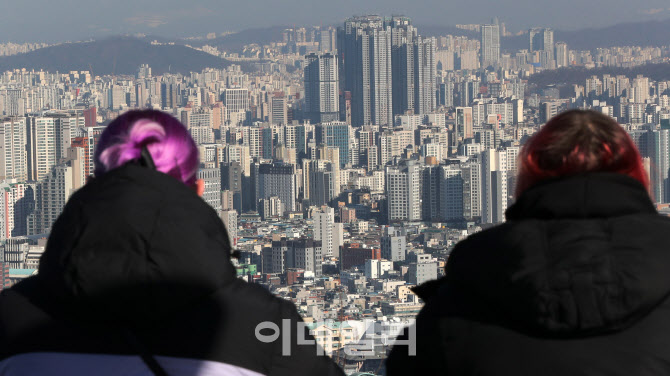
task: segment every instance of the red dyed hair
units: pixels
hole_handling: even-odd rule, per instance
[[[612,172],[627,175],[639,181],[648,189],[649,181],[638,150],[625,130],[613,119],[599,112],[588,110],[569,110],[554,117],[525,144],[520,154],[519,169],[516,191],[517,197],[526,190],[539,182],[549,178],[574,175],[589,172]]]

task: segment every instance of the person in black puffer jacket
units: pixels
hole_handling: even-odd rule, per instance
[[[507,222],[473,235],[458,244],[448,259],[445,278],[417,287],[416,292],[426,302],[413,328],[398,338],[414,340],[416,352],[404,344],[395,346],[386,362],[388,376],[414,374],[445,375],[602,375],[621,376],[670,375],[670,220],[658,214],[648,192],[649,182],[640,155],[628,135],[613,119],[594,111],[575,110],[556,115],[522,148],[515,203],[506,211]]]
[[[231,261],[231,248],[226,229],[215,211],[201,199],[203,184],[197,177],[198,162],[197,148],[184,126],[171,116],[157,111],[128,111],[110,124],[101,136],[95,155],[96,177],[73,195],[53,227],[36,276],[27,279],[0,294],[0,375],[254,375],[343,375],[341,371],[328,356],[319,356],[315,343],[299,344],[299,334],[309,341],[314,339],[298,328],[302,321],[292,303],[275,297],[262,287],[239,280]]]

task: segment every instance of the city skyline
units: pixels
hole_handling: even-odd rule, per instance
[[[263,27],[319,24],[325,26],[338,25],[352,15],[372,14],[405,15],[412,18],[416,25],[430,26],[463,23],[481,24],[489,22],[491,18],[497,17],[515,32],[540,25],[558,30],[571,30],[604,27],[627,22],[670,19],[670,6],[661,0],[648,0],[633,2],[621,0],[609,1],[601,0],[584,2],[569,0],[561,2],[549,1],[517,1],[513,4],[496,2],[492,0],[479,0],[465,4],[443,2],[432,0],[409,4],[395,0],[388,1],[374,0],[363,3],[350,0],[329,3],[325,2],[314,3],[303,0],[293,0],[278,2],[261,1],[241,4],[237,2],[202,0],[186,6],[175,0],[135,2],[123,0],[107,4],[95,4],[78,0],[70,0],[68,6],[52,2],[42,2],[38,6],[33,2],[7,2],[0,7],[0,42],[56,42],[80,40],[122,34],[143,33],[168,37],[190,37]],[[23,28],[25,18],[17,15],[31,15],[31,28]]]
[[[40,266],[41,254],[50,252],[46,239],[63,227],[56,222],[62,212],[71,213],[77,199],[115,173],[97,168],[106,136],[137,108],[181,122],[197,147],[187,151],[198,158],[199,192],[211,218],[227,236],[216,245],[234,253],[229,270],[248,284],[258,284],[294,305],[323,349],[349,376],[357,372],[383,373],[391,339],[412,322],[425,303],[412,288],[445,276],[463,240],[506,221],[526,201],[523,191],[539,182],[525,182],[519,170],[527,169],[524,146],[556,114],[573,109],[591,110],[592,115],[613,117],[639,150],[640,174],[649,176],[650,203],[661,215],[670,215],[670,43],[633,43],[585,48],[549,26],[536,23],[524,31],[513,48],[504,48],[502,38],[510,33],[503,15],[486,19],[429,35],[410,17],[382,13],[377,15],[351,15],[334,26],[289,26],[232,47],[217,43],[185,45],[151,38],[111,38],[134,43],[0,44],[0,53],[8,64],[0,69],[0,291],[44,271]],[[57,60],[55,52],[75,58],[70,66],[23,66],[30,60]],[[157,138],[132,147],[143,148],[139,164],[144,166],[162,141]],[[179,65],[178,60],[194,57],[204,60],[197,65]],[[187,227],[173,229],[177,238],[194,232]],[[539,83],[534,77],[555,74],[550,82]],[[371,346],[369,354],[353,353],[363,345]],[[104,222],[102,209],[89,216]],[[662,67],[664,75],[654,74],[649,67]],[[192,243],[176,245],[187,253]],[[155,50],[173,51],[156,58]],[[183,170],[178,163],[168,174]]]

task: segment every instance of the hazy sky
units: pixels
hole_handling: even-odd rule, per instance
[[[605,26],[624,22],[670,18],[670,2],[663,0],[472,0],[464,1],[434,0],[210,0],[108,0],[104,3],[88,0],[0,0],[0,42],[7,42],[81,40],[89,37],[139,32],[167,36],[194,36],[257,27],[277,25],[320,25],[338,24],[353,14],[403,14],[412,18],[415,25],[452,25],[458,23],[487,23],[495,15],[513,31],[535,26],[548,26],[563,30]]]

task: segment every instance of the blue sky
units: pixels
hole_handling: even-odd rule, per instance
[[[412,18],[416,25],[452,25],[458,23],[485,23],[497,15],[512,31],[537,26],[545,26],[566,30],[613,25],[617,23],[670,18],[670,3],[666,0],[506,0],[470,0],[466,1],[438,0],[332,0],[233,0],[109,0],[101,3],[89,0],[0,0],[0,42],[6,42],[82,40],[91,37],[139,32],[167,36],[193,36],[274,25],[322,25],[337,24],[353,14],[403,14]]]

